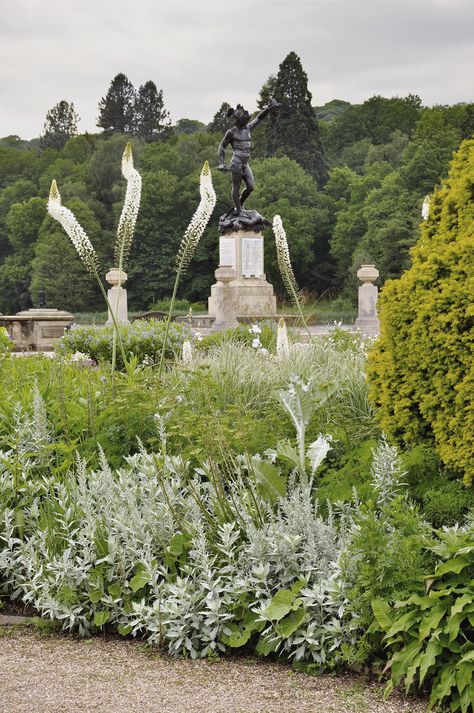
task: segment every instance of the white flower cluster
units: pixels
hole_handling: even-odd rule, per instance
[[[258,350],[258,353],[264,356],[269,354],[268,350],[262,346],[259,336],[258,336],[262,331],[258,324],[253,324],[249,330],[249,334],[255,335],[252,341],[252,348]]]
[[[142,180],[138,171],[134,168],[132,150],[130,142],[128,142],[124,151],[122,158],[122,174],[127,181],[127,186],[125,199],[119,222],[114,252],[116,266],[124,268],[129,254],[132,242],[134,230],[139,210],[141,195]]]
[[[48,202],[48,213],[59,222],[66,232],[78,253],[81,260],[90,274],[96,276],[100,266],[98,257],[87,235],[70,210],[61,205],[61,197],[55,180],[53,179],[51,186]]]
[[[276,350],[277,357],[281,359],[289,356],[290,350],[287,330],[285,322],[283,318],[281,318],[278,323],[277,333]]]
[[[208,162],[206,160],[200,175],[200,203],[191,220],[183,236],[176,259],[176,271],[179,273],[185,271],[190,262],[201,237],[207,225],[216,203],[216,195],[213,186],[211,173]]]
[[[280,272],[286,289],[290,297],[294,302],[297,301],[299,289],[293,271],[290,258],[287,240],[281,217],[275,214],[273,221],[273,228],[277,253],[277,259]]]
[[[74,363],[86,365],[90,365],[95,363],[93,359],[88,354],[80,352],[81,351],[77,351],[70,356],[69,355],[68,361]]]

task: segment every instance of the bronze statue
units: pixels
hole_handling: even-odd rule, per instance
[[[269,102],[251,122],[250,115],[239,103],[235,109],[229,109],[228,116],[235,116],[235,126],[228,130],[224,136],[218,148],[218,157],[219,161],[218,170],[232,172],[232,196],[235,207],[222,216],[219,225],[221,232],[225,232],[231,229],[250,227],[255,228],[258,221],[254,221],[258,217],[266,225],[266,220],[255,211],[244,211],[243,204],[254,189],[254,178],[248,162],[250,156],[251,132],[270,112],[278,109],[281,105],[271,98]],[[233,155],[229,165],[225,165],[225,157],[226,147],[230,144],[233,150]],[[245,187],[240,194],[241,183],[245,183]]]

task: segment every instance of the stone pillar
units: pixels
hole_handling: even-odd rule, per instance
[[[238,317],[249,320],[270,318],[276,316],[276,300],[272,286],[267,282],[264,270],[264,240],[262,234],[254,231],[237,230],[219,237],[219,267],[215,273],[217,281],[211,288],[211,295],[208,301],[209,315],[215,318],[213,327],[214,331],[238,324]]]
[[[377,304],[378,288],[372,283],[379,277],[379,272],[374,265],[362,265],[356,274],[363,284],[359,287],[358,294],[358,316],[355,322],[355,326],[363,333],[369,336],[378,336],[380,329],[376,306]]]
[[[106,275],[107,282],[112,285],[107,294],[110,306],[114,313],[118,323],[128,324],[127,291],[121,286],[127,281],[127,275],[124,271],[120,272],[118,268],[112,268]],[[108,325],[113,324],[110,308],[106,324]]]

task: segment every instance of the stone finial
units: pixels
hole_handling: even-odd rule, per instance
[[[379,276],[379,272],[376,268],[375,265],[371,265],[363,264],[357,272],[357,276],[362,283],[370,283],[368,284],[374,283]]]
[[[374,265],[362,265],[356,275],[363,284],[359,287],[358,294],[358,316],[354,325],[364,333],[370,336],[377,336],[380,328],[377,312],[377,304],[378,288],[372,283],[379,277],[379,272]]]
[[[107,282],[112,286],[108,291],[108,298],[110,307],[114,310],[116,321],[120,323],[128,324],[127,290],[123,286],[127,279],[127,275],[123,270],[121,271],[117,268],[111,268],[106,275]],[[112,316],[109,309],[107,324],[109,325],[113,323]]]
[[[106,281],[113,286],[117,286],[119,283],[119,281],[122,286],[127,280],[127,274],[123,270],[121,271],[117,268],[111,268],[105,277]]]

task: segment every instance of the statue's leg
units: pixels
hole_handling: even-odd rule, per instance
[[[232,172],[232,196],[235,206],[237,213],[241,213],[242,207],[239,192],[240,194],[241,174],[237,172]]]
[[[245,187],[240,196],[240,200],[241,206],[253,191],[255,186],[253,174],[251,170],[249,165],[247,164],[243,172],[242,178],[245,184]]]

